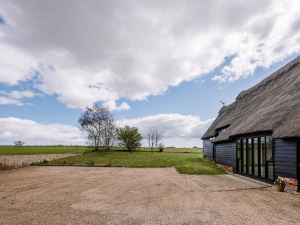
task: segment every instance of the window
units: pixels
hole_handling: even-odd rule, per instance
[[[274,168],[273,155],[272,140],[272,136],[260,136],[256,137],[246,138],[241,139],[237,139],[237,172],[242,173],[267,179],[272,180],[274,179],[274,171],[273,173]]]
[[[246,139],[243,139],[243,172],[246,173],[247,173],[247,152],[246,143]]]
[[[237,168],[238,172],[242,172],[242,147],[241,140],[237,140]]]
[[[252,155],[252,151],[253,153],[252,148],[252,139],[247,139],[247,151],[248,157],[247,155],[248,167],[248,174],[252,175],[252,157],[253,159]]]
[[[226,131],[226,129],[230,126],[228,125],[221,127],[216,129],[216,130],[218,133],[222,133]]]
[[[265,178],[266,173],[265,172],[265,137],[261,137],[260,140],[261,140],[260,151],[260,165],[261,173],[261,177]]]
[[[254,157],[253,162],[254,164],[253,163],[254,169],[254,175],[257,176],[259,175],[258,171],[259,171],[258,154],[258,138],[254,138],[253,141],[253,149],[254,153],[253,155]]]
[[[269,136],[267,136],[266,139],[266,166],[268,177],[268,179],[274,180],[273,175],[274,177],[273,172],[273,160],[272,143],[272,138]]]
[[[221,133],[226,131],[226,128],[222,128],[219,132]]]

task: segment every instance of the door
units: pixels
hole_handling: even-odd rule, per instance
[[[236,148],[237,154],[236,152],[237,158],[237,163],[236,161],[237,167],[237,172],[240,173],[242,172],[242,166],[243,168],[242,163],[242,140],[237,140],[237,145],[236,143],[237,150]]]
[[[236,156],[237,172],[240,173],[258,177],[264,179],[266,179],[270,181],[274,180],[274,173],[273,150],[273,143],[271,135],[267,136],[256,137],[237,139],[236,142]],[[300,171],[297,173],[300,174]]]

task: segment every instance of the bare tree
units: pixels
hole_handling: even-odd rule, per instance
[[[15,146],[20,147],[24,145],[25,143],[24,142],[19,140],[20,141],[15,141],[14,144]]]
[[[162,136],[161,132],[157,129],[154,130],[154,136],[155,146],[157,149],[159,145],[161,140],[162,140]]]
[[[109,150],[113,146],[115,138],[115,128],[113,116],[107,108],[103,106],[99,103],[95,103],[92,107],[87,107],[85,112],[82,113],[79,119],[79,122],[81,129],[86,136],[88,141],[88,144],[94,147],[95,150],[99,150],[100,148]]]
[[[152,152],[155,144],[154,130],[153,129],[149,129],[146,135],[148,142],[149,146],[151,149]]]
[[[146,137],[148,141],[149,146],[151,149],[152,152],[154,148],[158,148],[161,140],[162,140],[162,136],[161,132],[157,129],[149,129],[147,133]]]

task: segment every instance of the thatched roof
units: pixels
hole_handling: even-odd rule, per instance
[[[254,133],[264,131],[272,131],[273,138],[300,137],[300,55],[298,57],[256,85],[249,89],[240,93],[235,102],[227,106],[222,107],[217,118],[203,136],[202,139],[218,135],[215,140],[215,142],[228,140],[233,137],[238,135]],[[218,132],[219,129],[226,126],[228,126],[224,132]]]

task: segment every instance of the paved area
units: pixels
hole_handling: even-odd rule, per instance
[[[174,168],[138,169],[120,168],[74,167],[29,167],[7,171],[0,171],[0,225],[18,225],[37,224],[50,225],[117,224],[128,224],[132,225],[139,224],[147,225],[162,224],[212,224],[216,225],[229,224],[257,225],[270,224],[300,224],[300,196],[286,193],[276,193],[271,188],[257,186],[249,181],[245,182],[242,178],[239,184],[239,178],[227,175],[219,176],[195,176],[179,175]]]
[[[44,160],[49,160],[47,161],[58,159],[74,156],[79,155],[78,153],[74,154],[48,154],[28,155],[0,155],[0,169],[14,168],[18,168],[31,165],[31,163],[38,162],[40,162]]]
[[[226,174],[228,175],[215,175],[213,176],[209,175],[195,176],[188,176],[199,185],[206,191],[211,192],[220,192],[224,191],[225,192],[232,191],[245,190],[256,189],[267,188],[272,187],[272,185],[262,182],[258,181],[239,175],[232,175]]]

